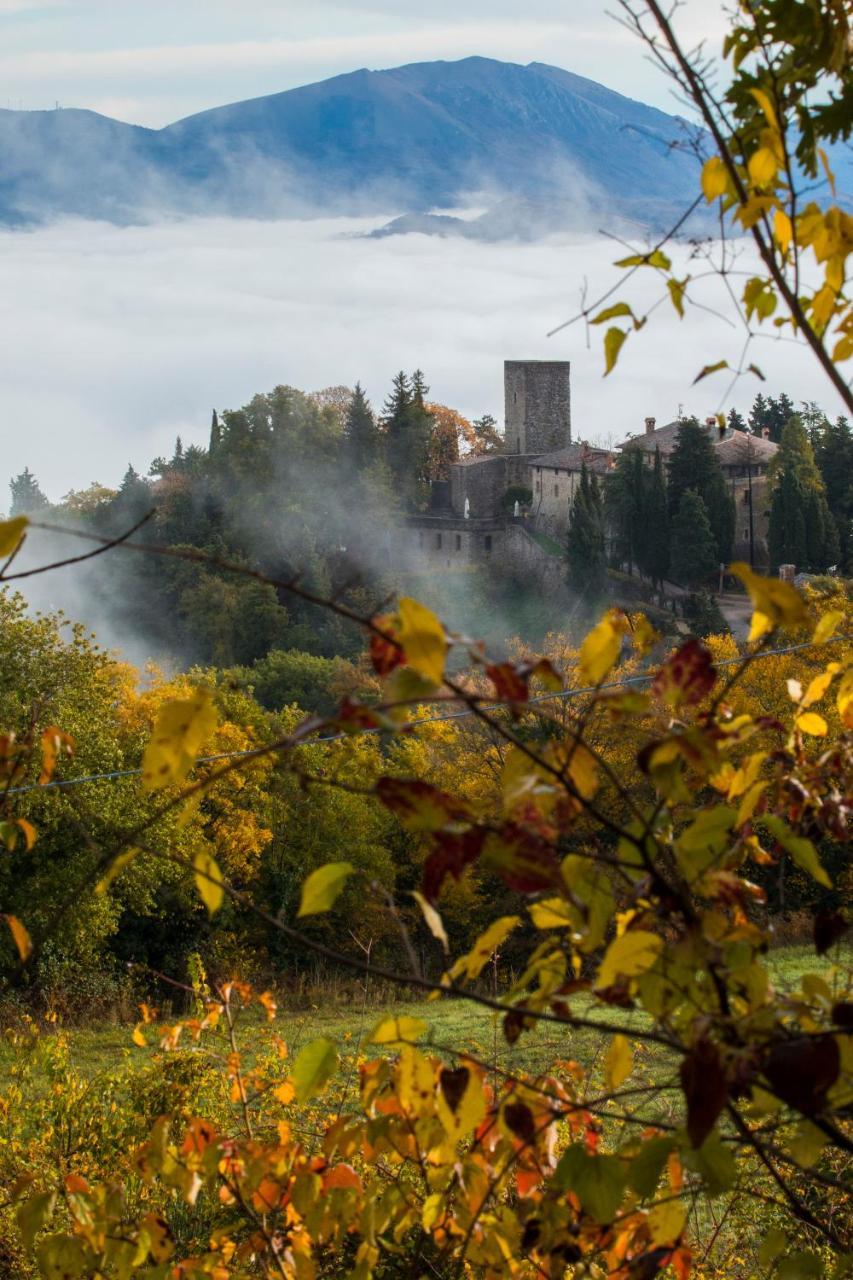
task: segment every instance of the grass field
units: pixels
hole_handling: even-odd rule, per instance
[[[287,1043],[291,1058],[310,1040],[323,1036],[333,1040],[344,1054],[351,1054],[365,1044],[371,1030],[382,1017],[404,1014],[425,1020],[429,1025],[428,1040],[442,1057],[463,1050],[504,1071],[545,1072],[558,1060],[574,1059],[587,1069],[594,1068],[609,1044],[609,1036],[590,1029],[565,1029],[545,1022],[523,1035],[514,1047],[507,1046],[497,1016],[487,1009],[463,1000],[386,1002],[371,1000],[368,990],[368,1000],[346,1006],[317,1004],[289,1011],[286,994],[280,998],[276,1027]],[[132,1043],[130,1025],[112,1025],[68,1028],[73,1067],[82,1075],[90,1078],[121,1065],[142,1067],[150,1060],[151,1050],[137,1047]],[[826,974],[832,963],[831,957],[817,957],[810,946],[791,946],[771,952],[769,963],[774,983],[781,991],[793,989],[805,972]],[[641,1011],[610,1008],[603,1014],[591,1011],[588,1003],[580,1000],[573,1003],[574,1011],[621,1025],[630,1037],[631,1026],[642,1027],[646,1017]],[[0,1091],[21,1060],[21,1047],[6,1036],[0,1040]],[[658,1046],[642,1044],[638,1050],[653,1077],[665,1066]],[[853,948],[846,947],[842,961],[853,964]],[[62,1029],[48,1024],[45,1030],[47,1036]],[[251,1042],[251,1024],[243,1032]],[[832,955],[841,960],[837,947]]]

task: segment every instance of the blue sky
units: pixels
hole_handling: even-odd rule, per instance
[[[426,5],[405,0],[0,0],[0,106],[46,108],[55,105],[86,107],[136,123],[157,126],[213,105],[278,91],[365,66],[378,68],[437,58],[451,59],[477,54],[518,62],[546,61],[594,78],[624,93],[672,111],[675,105],[668,84],[644,57],[637,41],[605,12],[618,6],[605,0],[434,0]],[[688,44],[706,37],[712,50],[718,49],[724,24],[722,5],[713,0],[690,0],[680,14],[680,25]]]

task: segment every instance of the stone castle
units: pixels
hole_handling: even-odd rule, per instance
[[[494,562],[546,585],[563,581],[562,549],[583,466],[603,479],[616,463],[613,452],[572,440],[571,369],[569,361],[509,361],[504,362],[505,425],[502,451],[482,456],[468,455],[450,466],[450,481],[433,484],[429,512],[409,516],[394,534],[393,560],[400,569],[412,572],[452,572]],[[715,418],[706,423],[734,498],[736,512],[735,557],[760,563],[767,563],[768,465],[778,446],[744,432],[719,429]],[[654,418],[646,418],[644,431],[621,442],[617,450],[641,448],[646,462],[652,466],[656,449],[665,460],[674,447],[681,423],[677,420],[657,429]]]

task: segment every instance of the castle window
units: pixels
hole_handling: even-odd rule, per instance
[[[436,536],[436,549],[442,549],[442,533],[438,532]]]
[[[455,538],[455,551],[461,551],[462,542],[461,535],[456,533]]]
[[[486,535],[484,541],[484,548],[487,553],[491,552],[492,548],[492,535]]]

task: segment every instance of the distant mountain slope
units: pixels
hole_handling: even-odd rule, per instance
[[[523,66],[474,57],[460,61],[415,64],[385,71],[362,70],[278,94],[205,111],[157,131],[122,124],[87,111],[0,112],[0,222],[23,223],[72,215],[131,221],[192,212],[237,214],[254,217],[352,213],[422,214],[476,200],[493,211],[471,234],[490,239],[513,234],[532,208],[538,229],[628,222],[656,230],[676,217],[696,193],[697,161],[685,145],[688,130],[682,121],[571,73],[542,64]],[[423,218],[421,230],[451,232],[460,228]]]

